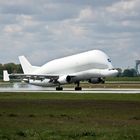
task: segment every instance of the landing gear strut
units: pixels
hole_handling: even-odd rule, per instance
[[[63,89],[64,88],[59,85],[60,86],[56,87],[57,92],[58,91],[62,91]]]
[[[80,87],[80,82],[79,81],[75,83],[78,85],[75,87],[75,91],[83,90],[82,89],[82,87]]]

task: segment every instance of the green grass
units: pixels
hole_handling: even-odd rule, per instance
[[[140,77],[109,77],[105,79],[108,81],[140,81]]]
[[[36,92],[32,93],[24,93],[20,92],[22,93],[0,93],[0,100],[3,99],[11,99],[9,100],[14,99],[33,100],[37,99],[37,100],[41,99],[62,100],[115,100],[122,101],[120,100],[129,101],[140,101],[140,94],[109,94],[99,93],[101,94],[97,93],[91,94],[92,93],[87,94],[89,93],[78,94],[68,93],[40,93]]]
[[[50,93],[0,93],[0,140],[95,140],[140,140],[140,94],[90,94]]]

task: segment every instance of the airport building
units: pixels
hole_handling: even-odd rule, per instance
[[[136,66],[135,66],[137,74],[138,76],[140,74],[139,70],[140,60],[136,60]]]

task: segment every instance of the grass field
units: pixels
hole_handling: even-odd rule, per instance
[[[0,140],[140,140],[140,94],[86,94],[54,93],[0,93]]]
[[[136,76],[138,77],[109,77],[105,79],[108,81],[140,81],[140,76]]]

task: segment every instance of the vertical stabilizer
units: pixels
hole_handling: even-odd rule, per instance
[[[3,81],[10,81],[8,72],[9,71],[5,70],[3,72]]]
[[[36,70],[40,67],[32,66],[29,62],[25,57],[26,56],[19,56],[19,60],[21,64],[24,74],[31,74]]]

